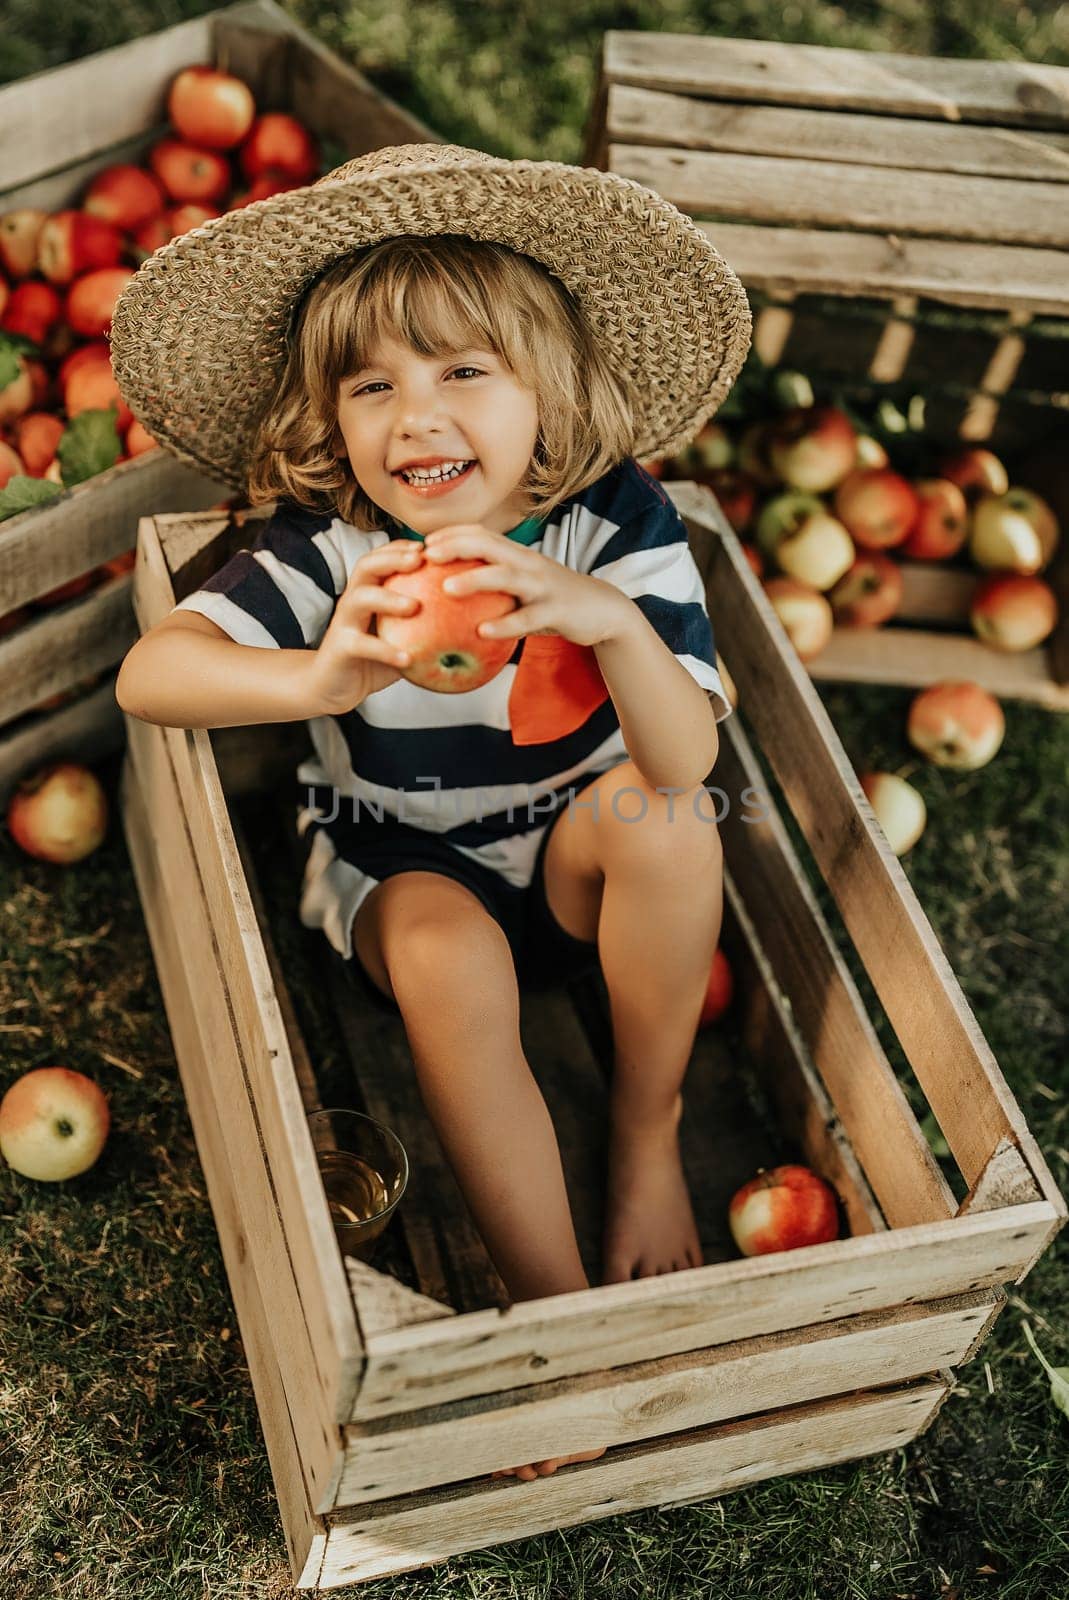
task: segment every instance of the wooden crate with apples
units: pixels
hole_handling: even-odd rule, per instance
[[[754,350],[722,415],[744,419],[735,437],[734,479],[715,468],[701,477],[741,508],[734,524],[751,540],[756,516],[787,482],[768,448],[784,417],[760,417],[778,393],[782,405],[835,405],[867,433],[870,419],[894,474],[911,482],[964,479],[967,499],[928,487],[912,507],[928,534],[868,533],[856,498],[843,518],[865,562],[861,579],[888,615],[882,624],[860,624],[845,592],[803,658],[813,678],[918,686],[968,679],[990,692],[1069,710],[1069,166],[1069,70],[1031,63],[966,61],[709,36],[611,31],[604,36],[600,79],[588,122],[582,160],[653,188],[693,217],[745,283],[754,313]],[[701,451],[663,465],[665,476],[694,477]],[[766,577],[776,572],[774,516],[767,520]],[[1002,500],[1007,485],[1029,490],[1046,504]],[[713,429],[705,460],[733,448]],[[1051,512],[1062,533],[1052,560],[1046,526]],[[973,608],[988,616],[986,637],[973,630]],[[807,469],[796,456],[793,487],[804,488]],[[842,500],[817,490],[837,517]]]
[[[57,431],[75,421],[75,407],[100,418],[111,402],[106,345],[102,363],[106,376],[74,400],[66,371],[60,404],[59,371],[73,356],[100,350],[99,331],[82,319],[76,336],[70,325],[73,292],[63,279],[74,266],[57,264],[64,233],[52,223],[48,261],[55,283],[40,270],[41,213],[85,216],[83,203],[94,180],[117,166],[147,167],[152,150],[176,131],[168,120],[168,94],[175,77],[190,65],[215,64],[242,80],[252,92],[257,113],[293,114],[319,143],[317,171],[379,145],[440,138],[311,37],[271,0],[254,0],[214,12],[0,89],[0,143],[4,150],[0,219],[0,804],[19,777],[53,759],[94,760],[121,745],[124,725],[113,695],[116,668],[136,637],[128,571],[140,516],[157,508],[197,511],[222,502],[229,491],[157,447],[132,456],[129,439],[78,438],[83,460],[56,459]],[[122,234],[120,264],[129,269],[172,230],[196,223],[168,194],[167,225],[157,238],[158,216]],[[57,498],[13,513],[4,498],[13,478],[42,494],[52,489],[47,472],[59,471],[73,486],[56,485]],[[227,193],[208,210],[222,209],[248,176],[229,151],[212,157],[231,173]],[[34,417],[49,403],[57,420],[20,428],[26,411],[20,388],[32,381]],[[76,255],[76,286],[89,280],[88,259]],[[119,449],[115,464],[73,481]]]
[[[700,485],[673,482],[668,489],[687,524],[738,712],[724,721],[711,804],[726,860],[723,945],[735,986],[728,1011],[697,1033],[685,1081],[681,1145],[703,1247],[703,1266],[636,1281],[602,1284],[598,1246],[612,1023],[602,976],[520,995],[523,1047],[553,1116],[590,1289],[511,1305],[468,1216],[424,1111],[401,1019],[374,1008],[319,930],[298,928],[297,798],[292,725],[244,730],[237,763],[223,731],[169,729],[129,718],[121,790],[124,825],[259,1409],[296,1584],[323,1590],[421,1567],[466,1551],[640,1508],[709,1499],[748,1484],[898,1448],[927,1428],[1006,1301],[1063,1225],[1067,1208],[900,865],[880,831],[833,727],[731,529]],[[306,1121],[325,1087],[299,1020],[307,985],[327,993],[352,1102],[399,1133],[411,1159],[410,1185],[372,1263],[341,1256]],[[142,519],[133,602],[143,632],[253,538],[249,518],[207,513]],[[741,1257],[728,1228],[728,1200],[756,1171],[790,1161],[806,1165],[834,1190],[839,1234],[823,1243]],[[607,1453],[529,1482],[490,1476],[497,1469],[604,1444]],[[903,1060],[893,1066],[854,976],[866,970]],[[288,925],[285,976],[274,949],[266,885]],[[804,843],[797,848],[772,791],[773,779]],[[833,899],[841,927],[820,909],[817,884]]]

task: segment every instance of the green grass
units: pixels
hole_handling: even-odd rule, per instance
[[[243,1353],[117,813],[103,848],[72,870],[27,860],[0,832],[0,1088],[31,1067],[61,1062],[95,1077],[111,1098],[114,1130],[99,1164],[79,1180],[39,1186],[0,1169],[0,1600],[271,1600],[291,1593],[273,1491]],[[1025,1315],[1051,1362],[1069,1364],[1069,1275],[1063,1234],[1020,1288],[929,1431],[909,1448],[835,1469],[777,1479],[705,1504],[626,1515],[473,1554],[364,1588],[368,1600],[449,1598],[646,1600],[752,1596],[757,1600],[982,1600],[1056,1600],[1069,1591],[1068,1421],[1049,1404],[1047,1382],[1020,1332]],[[895,4],[641,3],[626,7],[527,0],[461,5],[362,0],[351,8],[299,5],[293,13],[442,134],[504,154],[578,159],[602,31],[609,27],[661,28],[934,53],[1069,62],[1069,10],[995,4]],[[930,808],[929,830],[903,863],[1059,1185],[1069,1189],[1069,1076],[1066,1047],[1069,719],[1007,701],[1008,738],[995,761],[977,774],[947,774],[918,761],[903,737],[907,693],[839,688],[821,692],[855,766],[885,765],[918,783]],[[31,73],[208,9],[197,5],[8,2],[0,45],[0,81]],[[315,966],[304,931],[277,919],[277,934],[317,1062],[328,1076],[341,1070],[328,1015],[314,1004]],[[99,768],[114,804],[119,762]],[[885,1048],[895,1044],[874,1004]]]

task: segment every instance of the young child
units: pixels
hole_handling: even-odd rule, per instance
[[[382,148],[303,188],[221,217],[155,253],[126,290],[113,319],[112,362],[129,405],[164,446],[276,510],[254,540],[132,647],[116,682],[121,709],[151,722],[201,728],[308,718],[315,754],[298,769],[298,826],[309,847],[299,917],[324,933],[377,1003],[401,1013],[426,1107],[493,1261],[514,1301],[586,1288],[552,1123],[519,1040],[519,988],[600,963],[610,1001],[614,1044],[604,1283],[703,1264],[678,1149],[681,1090],[721,923],[721,854],[713,804],[704,787],[718,753],[717,722],[729,714],[699,573],[673,502],[634,458],[672,452],[694,437],[730,388],[747,351],[751,321],[743,288],[698,227],[648,188],[592,169],[501,159],[446,144]],[[384,588],[388,575],[462,557],[484,563],[451,583],[453,593],[506,592],[518,607],[479,633],[516,642],[509,663],[484,686],[461,693],[432,693],[405,680],[406,657],[376,634],[378,617],[415,615],[419,604]],[[528,1479],[603,1453],[605,1446],[508,1470]]]

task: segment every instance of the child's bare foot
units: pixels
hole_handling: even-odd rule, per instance
[[[640,1116],[628,1116],[626,1107],[614,1100],[609,1153],[606,1216],[603,1246],[603,1283],[615,1282],[703,1265],[702,1250],[680,1157],[677,1128],[682,1114],[682,1096],[678,1096],[669,1116],[653,1120],[646,1111]]]
[[[500,1469],[490,1474],[494,1478],[515,1475],[526,1481],[534,1481],[537,1477],[551,1475],[560,1466],[575,1462],[596,1459],[605,1454],[607,1446],[601,1448],[559,1457],[551,1458],[531,1464],[507,1469]]]

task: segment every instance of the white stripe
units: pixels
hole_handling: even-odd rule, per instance
[[[310,577],[285,563],[273,551],[262,549],[251,553],[266,572],[289,605],[296,618],[306,645],[316,646],[321,641],[334,610],[335,600],[325,594],[321,587]]]
[[[225,595],[212,591],[200,590],[182,600],[172,609],[197,612],[216,623],[237,643],[258,647],[280,648],[278,642],[270,633],[267,628]]]

